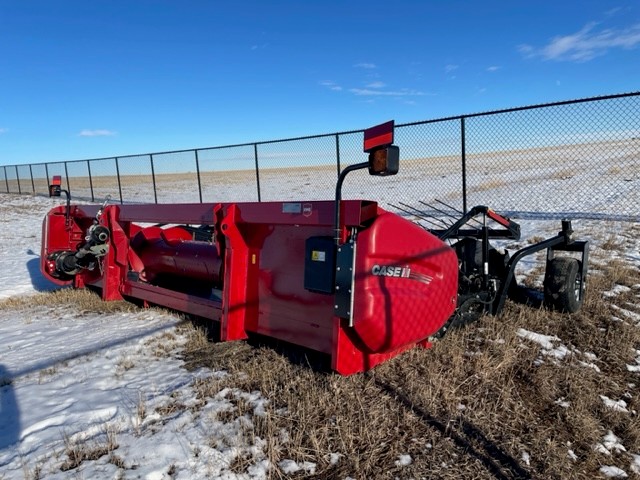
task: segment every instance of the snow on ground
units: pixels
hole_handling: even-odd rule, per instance
[[[177,316],[153,310],[89,315],[65,306],[37,306],[24,311],[7,309],[0,314],[0,480],[31,478],[68,478],[71,456],[82,448],[98,451],[108,447],[111,453],[86,459],[73,471],[81,478],[115,478],[122,467],[137,477],[151,480],[167,478],[266,478],[271,466],[263,454],[264,442],[258,438],[247,441],[242,434],[243,423],[252,423],[252,414],[224,423],[217,414],[231,408],[230,398],[242,397],[254,408],[253,415],[260,415],[267,400],[258,393],[226,389],[206,401],[206,405],[195,408],[194,380],[227,375],[211,370],[187,371],[178,355],[183,338],[177,327],[181,320]],[[0,194],[0,300],[55,289],[39,272],[40,231],[42,220],[48,209],[63,202],[47,198]],[[583,367],[597,369],[595,355],[564,346],[561,338],[520,329],[521,341],[540,347],[539,361],[560,361],[571,356]],[[551,236],[559,231],[559,221],[547,222],[523,222],[523,240],[534,235]],[[628,475],[620,466],[640,473],[640,455],[632,454],[632,465],[604,465],[601,470],[603,477],[622,478]],[[277,465],[284,474],[314,474],[317,465],[309,462],[300,463],[285,459]],[[640,265],[640,240],[631,235],[621,240],[624,244],[622,259]],[[593,450],[610,453],[626,450],[610,431]],[[255,461],[242,474],[232,471],[232,461],[249,451]],[[573,224],[579,235],[593,230],[598,223],[584,220]],[[604,404],[614,409],[626,409],[626,401],[601,396]],[[532,269],[542,261],[539,255],[524,262],[518,274]],[[168,415],[159,415],[176,402],[186,407]],[[410,455],[401,455],[395,463],[399,466],[412,463]],[[170,350],[170,355],[155,356],[154,345]],[[640,371],[640,354],[638,350],[637,365],[627,365],[630,371]],[[522,248],[524,241],[509,243],[510,248]],[[556,402],[565,409],[569,404],[562,398]],[[614,296],[624,292],[619,288],[606,294]],[[628,321],[639,322],[633,315],[626,315]],[[575,453],[568,448],[568,456],[575,459]]]
[[[45,212],[63,202],[41,197],[10,195],[0,195],[2,202],[0,209],[0,254],[2,269],[0,277],[0,300],[16,295],[54,289],[56,286],[46,281],[39,272],[39,263],[41,239],[41,227]],[[21,212],[16,216],[15,211]]]
[[[253,444],[240,444],[242,425],[237,421],[222,423],[216,413],[230,408],[229,397],[244,395],[259,415],[265,400],[257,393],[234,391],[221,392],[201,409],[189,409],[196,397],[191,385],[194,380],[224,375],[224,372],[205,371],[187,372],[177,354],[182,340],[175,327],[181,322],[177,316],[152,310],[127,313],[86,315],[65,306],[41,306],[25,311],[6,309],[0,315],[0,479],[45,478],[69,478],[69,453],[116,446],[110,454],[83,461],[75,471],[85,479],[115,478],[120,467],[134,471],[137,478],[154,479],[171,478],[266,478],[268,463],[261,455],[261,440],[256,438]],[[0,215],[0,299],[57,288],[42,277],[39,271],[40,226],[46,212],[60,201],[36,197],[1,195]],[[255,452],[256,463],[241,476],[229,470],[233,460],[246,451]],[[156,412],[176,403],[182,403],[186,408],[172,415],[162,417]],[[155,356],[153,344],[171,347],[172,355]],[[212,436],[226,441],[211,446]],[[310,472],[314,467],[306,464],[299,467]]]

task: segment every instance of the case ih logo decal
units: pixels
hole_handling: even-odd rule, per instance
[[[428,285],[434,279],[428,275],[411,271],[410,267],[388,266],[375,264],[371,270],[371,274],[375,276],[405,278],[421,282]]]
[[[375,264],[372,268],[371,273],[375,276],[383,276],[405,278],[409,278],[411,272],[410,268],[406,267],[398,267],[379,265]]]

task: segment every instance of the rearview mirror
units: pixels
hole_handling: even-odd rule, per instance
[[[368,167],[370,176],[371,175],[385,176],[397,174],[399,169],[399,147],[395,146],[389,146],[374,150],[369,154]]]

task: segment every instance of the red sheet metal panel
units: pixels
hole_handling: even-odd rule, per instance
[[[358,236],[355,273],[354,320],[354,329],[367,351],[374,353],[385,353],[423,340],[438,331],[453,313],[456,306],[458,261],[454,250],[414,223],[381,209],[380,214],[369,228],[363,230]]]
[[[252,331],[331,355],[333,368],[344,375],[364,371],[427,339],[440,328],[455,309],[457,282],[457,258],[451,249],[435,237],[409,221],[378,208],[375,202],[350,200],[341,203],[341,235],[344,239],[355,227],[358,232],[355,266],[353,326],[334,315],[335,298],[330,288],[322,293],[305,289],[305,243],[309,238],[334,237],[334,201],[166,205],[112,205],[105,208],[99,222],[110,230],[108,253],[99,259],[100,268],[82,270],[71,279],[57,280],[47,257],[60,251],[74,251],[81,246],[86,231],[93,223],[97,207],[73,207],[67,223],[64,206],[54,209],[48,215],[43,228],[42,268],[45,275],[59,283],[72,282],[75,287],[93,285],[101,289],[104,300],[120,299],[124,295],[220,321],[221,340],[244,339]],[[178,226],[146,226],[149,221],[206,225],[212,227],[210,242],[191,239],[192,230]]]

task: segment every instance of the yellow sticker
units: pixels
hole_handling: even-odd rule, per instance
[[[312,261],[325,262],[326,260],[326,252],[324,251],[315,251],[315,250],[311,252],[311,259]]]

